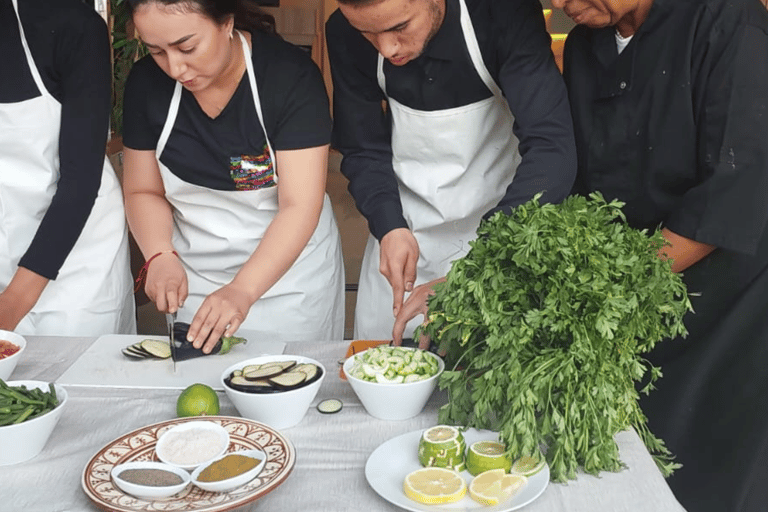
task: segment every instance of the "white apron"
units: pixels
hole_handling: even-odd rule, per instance
[[[94,206],[81,234],[55,279],[48,284],[34,307],[17,326],[16,332],[26,335],[95,336],[116,333],[136,333],[135,309],[129,261],[128,239],[121,190],[113,170],[105,156],[100,188]],[[40,96],[17,103],[0,104],[0,290],[6,287],[17,270],[18,262],[28,248],[56,192],[59,175],[59,139],[61,115],[61,105],[46,89],[31,54],[18,13],[18,0],[13,0],[24,50],[30,71],[40,92]]]
[[[251,190],[221,191],[186,183],[159,161],[174,125],[182,95],[182,85],[177,82],[167,118],[156,149],[156,154],[168,201],[173,206],[174,226],[173,246],[178,253],[187,274],[189,294],[178,314],[178,320],[190,323],[205,297],[230,282],[252,254],[278,211],[277,186]],[[277,341],[339,340],[343,338],[344,320],[344,278],[340,239],[329,199],[326,194],[318,225],[307,245],[289,270],[253,305],[240,329],[241,334]],[[274,167],[275,157],[265,129],[249,45],[240,33],[257,117],[264,131],[271,160],[267,165]],[[277,184],[277,172],[273,180]]]
[[[485,66],[465,3],[461,0],[461,24],[466,45],[477,73],[494,96],[469,105],[439,111],[420,111],[409,108],[388,97],[392,118],[392,140],[393,164],[405,218],[419,245],[420,252],[415,286],[446,275],[453,261],[464,256],[469,249],[468,242],[474,239],[482,216],[499,203],[512,180],[520,160],[518,141],[512,130],[514,119],[504,97]],[[380,247],[374,236],[369,236],[362,263],[354,326],[356,339],[391,339],[394,318],[392,312],[393,295],[391,285],[379,271]],[[386,85],[383,70],[383,56],[378,57],[378,80],[381,88],[386,95]],[[424,319],[419,315],[407,325],[404,336],[411,337],[414,330]]]

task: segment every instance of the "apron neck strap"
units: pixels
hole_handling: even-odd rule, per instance
[[[465,43],[475,69],[480,77],[491,92],[497,97],[503,97],[502,92],[492,77],[484,63],[480,49],[465,0],[459,0],[460,8],[460,20]],[[387,95],[386,88],[386,80],[383,69],[384,58],[379,52],[377,67],[377,80],[382,91]]]

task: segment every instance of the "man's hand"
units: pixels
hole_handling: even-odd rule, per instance
[[[434,294],[433,286],[438,283],[446,281],[445,277],[442,277],[416,287],[405,302],[395,320],[392,336],[393,336],[393,344],[397,346],[401,345],[403,333],[408,322],[413,318],[420,314],[427,318],[428,308],[427,299]],[[429,347],[430,339],[426,336],[421,336],[419,340],[419,348],[426,349]]]
[[[381,239],[380,248],[380,271],[390,283],[393,293],[393,316],[397,317],[403,305],[404,292],[412,290],[416,277],[416,272],[419,253],[418,243],[409,229],[405,228],[398,228],[389,232]]]

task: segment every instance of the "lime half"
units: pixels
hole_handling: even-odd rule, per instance
[[[466,446],[464,438],[461,432],[453,426],[439,425],[428,429],[423,433],[419,443],[418,452],[418,459],[422,466],[446,468],[456,471],[461,471],[465,469],[465,452]]]
[[[502,469],[508,473],[512,464],[511,459],[505,454],[505,446],[501,443],[494,441],[487,440],[473,443],[469,448],[466,459],[466,466],[469,473],[475,476],[486,471],[494,469]]]
[[[542,470],[546,463],[545,459],[542,455],[539,460],[530,456],[523,456],[515,460],[510,469],[510,473],[512,473],[528,477],[533,475]]]

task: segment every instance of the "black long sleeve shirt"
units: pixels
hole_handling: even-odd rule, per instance
[[[515,118],[514,132],[518,138],[522,159],[514,179],[500,203],[488,215],[500,209],[508,210],[528,200],[538,192],[543,192],[542,202],[559,202],[570,192],[576,169],[576,155],[572,124],[565,86],[554,61],[540,3],[535,0],[466,0],[485,65],[504,94]],[[391,121],[381,107],[385,96],[379,87],[376,76],[378,52],[344,17],[339,10],[329,18],[326,29],[334,89],[334,128],[332,145],[343,154],[341,171],[350,180],[349,189],[361,213],[367,218],[371,232],[378,240],[393,229],[406,226],[392,164]],[[474,103],[492,95],[475,71],[465,44],[460,22],[459,0],[446,0],[446,14],[442,25],[421,56],[401,67],[384,62],[388,93],[392,98],[413,109],[427,111],[442,110]],[[466,126],[469,134],[473,126]]]
[[[94,10],[78,0],[21,0],[19,4],[19,13],[29,47],[46,88],[62,105],[61,127],[59,141],[60,174],[55,195],[29,247],[18,264],[50,279],[54,279],[78,238],[90,214],[100,186],[108,129],[111,100],[111,69],[108,31],[105,23]],[[20,102],[40,95],[27,65],[11,0],[0,0],[0,103]]]

